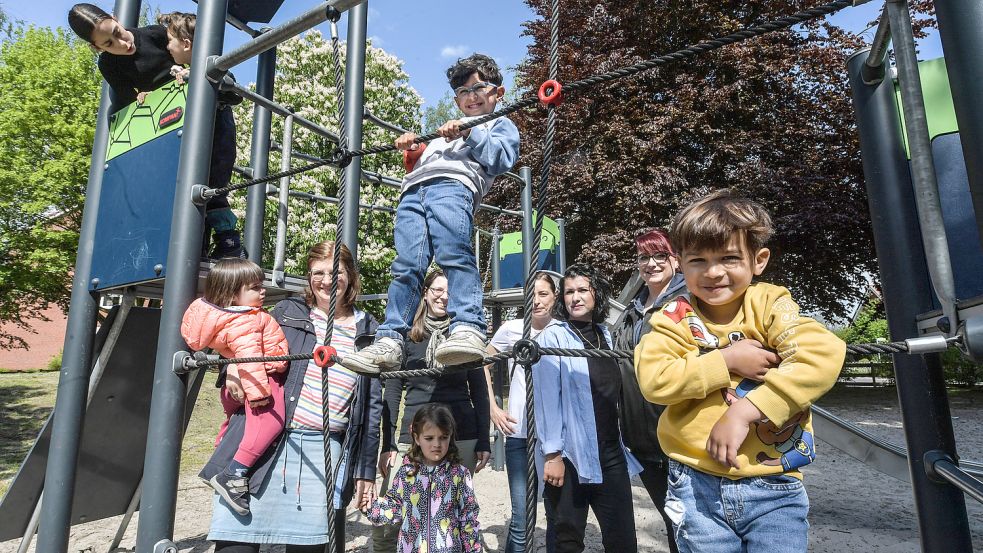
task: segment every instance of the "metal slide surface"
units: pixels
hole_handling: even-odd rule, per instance
[[[817,438],[885,474],[906,482],[910,482],[906,449],[902,446],[881,440],[857,426],[834,415],[821,407],[812,405],[814,431]],[[983,463],[961,460],[958,465],[976,478],[983,478]]]

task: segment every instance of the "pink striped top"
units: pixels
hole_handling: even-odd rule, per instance
[[[311,360],[307,367],[301,392],[291,423],[291,428],[321,431],[323,427],[322,408],[322,370]],[[358,376],[353,372],[336,364],[328,369],[329,389],[329,432],[346,431],[349,421],[349,413]],[[340,324],[335,321],[331,344],[337,351],[340,356],[353,352],[357,321],[363,313],[357,312],[352,324]],[[311,312],[311,320],[314,326],[318,343],[322,343],[326,333],[327,321],[326,314],[315,307]]]

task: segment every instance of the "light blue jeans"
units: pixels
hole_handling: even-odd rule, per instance
[[[425,274],[433,260],[442,268],[448,280],[447,310],[451,320],[451,332],[458,324],[474,328],[484,335],[486,328],[482,306],[482,285],[472,244],[475,195],[460,182],[449,178],[435,178],[413,186],[403,194],[397,207],[394,234],[397,255],[391,266],[393,280],[389,286],[385,322],[377,329],[377,338],[388,337],[401,342],[411,326],[420,301]]]
[[[753,477],[732,480],[704,473],[670,459],[666,512],[673,522],[676,539],[680,553],[806,553],[808,541],[808,499],[802,480],[784,475]]]
[[[505,437],[505,464],[509,485],[512,513],[506,536],[505,553],[526,553],[526,519],[527,465],[526,450],[527,440],[522,438]],[[546,538],[547,552],[552,553],[555,548],[555,539],[554,530],[551,523],[547,520]]]

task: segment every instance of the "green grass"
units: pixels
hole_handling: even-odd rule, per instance
[[[53,408],[59,372],[17,372],[0,374],[0,499],[5,495],[10,484]],[[184,441],[181,466],[182,475],[195,474],[200,470],[214,449],[214,440],[224,416],[218,397],[218,390],[214,387],[215,373],[207,373],[204,379]]]

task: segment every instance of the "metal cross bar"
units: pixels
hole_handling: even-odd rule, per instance
[[[412,132],[396,124],[384,120],[375,115],[366,107],[363,111],[363,119],[372,123],[380,127],[391,131],[400,134]]]
[[[272,112],[284,117],[292,115],[294,118],[294,123],[310,130],[334,143],[338,143],[339,139],[338,134],[295,113],[288,108],[274,101],[264,97],[244,87],[228,77],[225,77],[220,84],[220,90],[233,92],[245,99],[260,105],[268,109]]]

